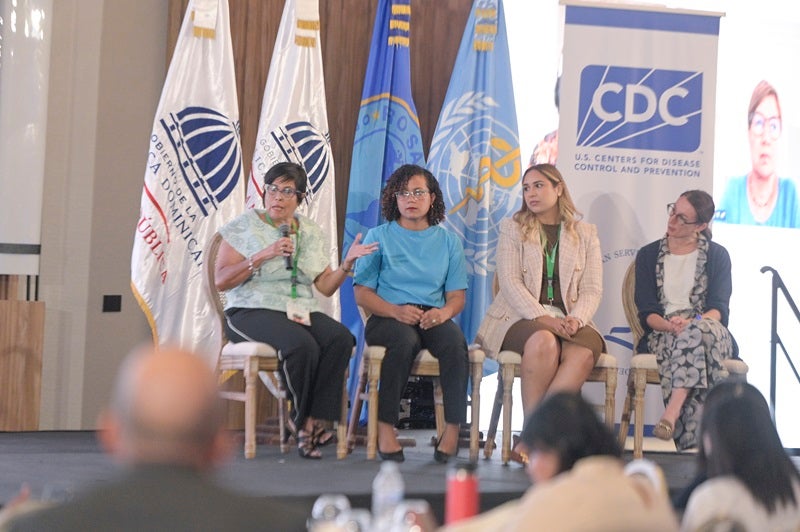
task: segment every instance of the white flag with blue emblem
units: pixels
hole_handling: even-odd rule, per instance
[[[247,207],[262,207],[263,175],[276,163],[286,161],[298,163],[304,167],[309,179],[307,197],[297,210],[316,222],[327,236],[330,261],[334,269],[338,264],[337,229],[333,164],[327,115],[321,48],[318,0],[286,0],[263,97],[261,115],[247,189]],[[340,314],[339,293],[329,298],[320,296],[321,309],[338,320]]]
[[[205,354],[211,364],[215,364],[221,345],[221,327],[204,289],[203,280],[204,248],[218,228],[241,212],[244,200],[238,107],[227,0],[191,0],[187,9],[166,78],[152,128],[139,217],[136,227],[131,263],[132,290],[148,319],[156,345],[176,345]]]
[[[439,180],[447,212],[443,225],[462,238],[467,261],[468,275],[467,304],[456,319],[469,342],[473,339],[492,299],[491,284],[495,269],[495,251],[500,221],[510,216],[519,208],[521,200],[520,187],[521,174],[519,141],[504,13],[501,0],[475,0],[462,39],[450,83],[432,141],[427,167]]]

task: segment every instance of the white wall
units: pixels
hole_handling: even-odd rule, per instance
[[[166,70],[167,1],[161,0],[57,0],[54,4],[43,217],[40,298],[46,306],[40,429],[90,429],[107,397],[119,362],[132,347],[151,338],[148,324],[130,292],[130,254],[138,211],[149,135]],[[122,311],[115,314],[101,312],[104,294],[122,295]]]

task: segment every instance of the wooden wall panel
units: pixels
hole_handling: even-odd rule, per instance
[[[320,11],[323,66],[325,74],[327,107],[336,177],[337,212],[340,243],[343,230],[353,141],[377,4],[377,0],[320,0]],[[472,4],[471,0],[412,0],[411,31],[411,71],[412,90],[420,121],[426,156],[446,92],[464,28]],[[232,36],[240,111],[242,148],[245,171],[249,174],[266,78],[284,4],[283,0],[229,0]],[[188,0],[170,0],[169,9],[167,66],[172,54]]]
[[[0,300],[0,431],[34,431],[39,429],[39,412],[41,392],[41,377],[44,330],[45,304],[38,301]]]

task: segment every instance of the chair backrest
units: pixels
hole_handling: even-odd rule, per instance
[[[622,300],[624,313],[633,337],[634,354],[638,344],[644,333],[644,331],[639,320],[638,313],[634,298],[635,284],[635,260],[628,266],[623,280],[622,289]]]
[[[215,268],[217,256],[222,239],[221,235],[216,231],[206,246],[204,264],[203,264],[205,276],[204,282],[207,296],[210,300],[220,320],[221,334],[222,344],[224,345],[227,341],[223,324],[225,319],[224,310],[225,296],[216,288],[215,277]]]

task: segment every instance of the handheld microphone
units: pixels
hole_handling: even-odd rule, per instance
[[[281,237],[290,237],[290,226],[287,224],[283,224],[278,227]],[[292,260],[292,256],[284,256],[285,264],[285,269],[289,270],[293,270]]]

